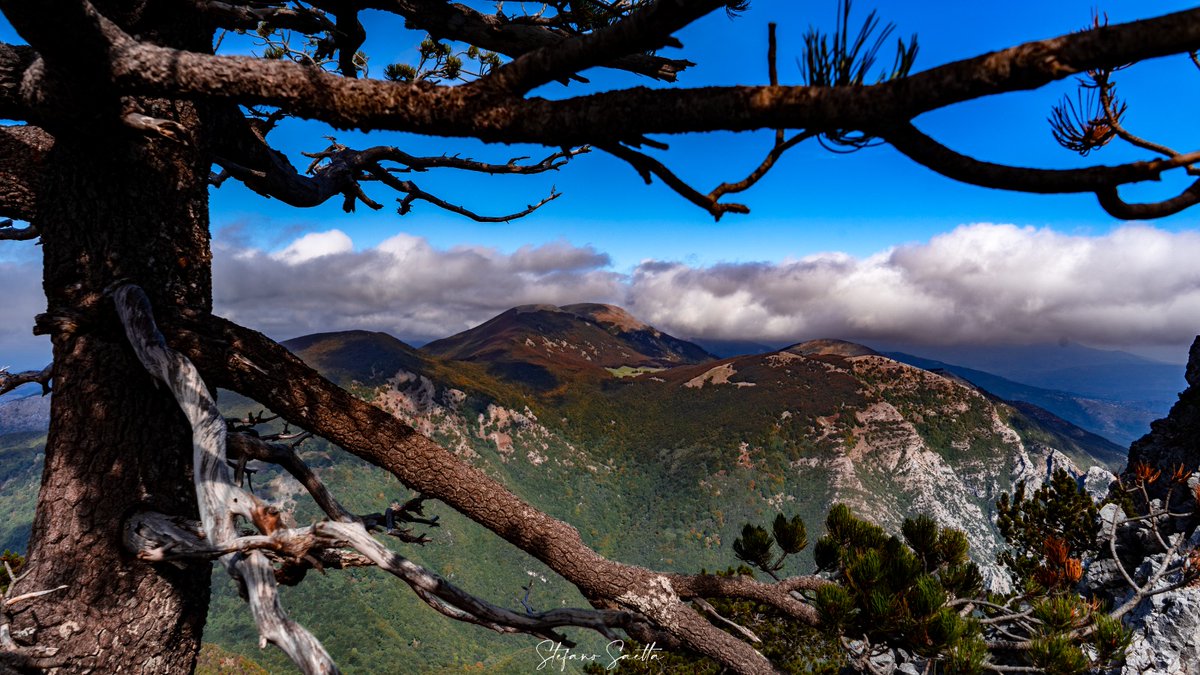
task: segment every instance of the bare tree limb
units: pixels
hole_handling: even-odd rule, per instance
[[[448,168],[488,174],[514,174],[529,175],[559,169],[575,156],[588,153],[591,149],[586,146],[566,149],[547,156],[535,163],[520,163],[529,157],[516,157],[503,164],[488,163],[462,157],[445,155],[429,157],[414,156],[393,146],[378,146],[358,151],[350,149],[340,144],[335,143],[325,150],[313,153],[301,153],[317,160],[336,158],[344,154],[353,154],[361,165],[390,161],[402,165],[402,168],[386,168],[391,172],[422,172],[435,168]]]
[[[718,202],[712,193],[706,196],[686,183],[659,161],[645,154],[624,146],[618,143],[612,144],[599,144],[595,146],[630,164],[641,176],[646,183],[650,184],[652,175],[659,177],[668,187],[694,204],[707,211],[718,221],[727,212],[744,214],[749,212],[749,208],[743,204]]]
[[[520,614],[492,604],[468,593],[423,567],[390,550],[372,538],[361,523],[336,523],[327,521],[303,528],[277,530],[269,534],[241,536],[214,546],[202,537],[198,523],[174,519],[161,514],[146,512],[134,515],[126,524],[126,545],[143,560],[161,562],[190,558],[217,558],[233,553],[268,551],[287,560],[315,556],[327,558],[326,553],[334,554],[340,567],[355,565],[374,565],[404,581],[429,605],[452,618],[509,633],[521,632],[554,639],[571,644],[564,636],[551,633],[552,629],[569,626],[593,629],[612,639],[616,637],[610,629],[625,627],[641,619],[628,612],[600,610],[560,609],[537,613]],[[349,547],[357,551],[357,557],[333,549]]]
[[[760,643],[763,641],[758,636],[748,629],[723,616],[710,604],[701,598],[695,598],[691,600],[704,614],[717,623],[741,634],[748,640],[753,643]]]
[[[877,129],[939,108],[987,95],[1036,88],[1083,70],[1200,49],[1200,8],[1140,21],[1104,27],[1047,40],[1028,43],[868,87],[717,87],[667,90],[629,89],[561,100],[517,99],[480,87],[427,87],[387,82],[343,79],[295,64],[240,57],[216,57],[124,42],[114,65],[115,82],[126,92],[227,99],[280,106],[299,116],[320,119],[340,127],[383,128],[446,136],[473,136],[487,141],[530,142],[559,147],[641,134],[765,128],[844,129]]]
[[[446,201],[421,189],[411,181],[397,179],[392,174],[378,167],[367,169],[373,178],[405,194],[399,201],[398,213],[403,216],[410,212],[414,201],[419,200],[426,201],[445,210],[465,216],[477,222],[507,222],[527,216],[549,202],[558,198],[562,195],[552,187],[549,195],[534,204],[529,204],[524,210],[501,216],[484,216],[466,208]]]
[[[1129,203],[1121,200],[1116,185],[1097,190],[1097,197],[1102,208],[1109,214],[1116,218],[1128,220],[1136,220],[1160,218],[1178,213],[1200,202],[1200,180],[1196,180],[1178,196],[1157,202],[1143,203]],[[1191,163],[1199,159],[1194,152],[1192,155],[1183,155],[1179,157]]]
[[[701,17],[726,4],[725,0],[657,0],[651,4],[635,11],[618,22],[590,33],[531,51],[502,66],[472,85],[497,88],[516,94],[522,94],[542,84],[566,78],[587,68],[605,63],[625,55],[653,50],[666,46],[683,46],[670,35]]]
[[[137,286],[125,285],[113,290],[113,297],[128,339],[143,366],[154,376],[168,386],[193,428],[194,479],[203,530],[210,546],[220,547],[238,537],[233,523],[236,514],[253,520],[258,503],[256,499],[234,484],[225,464],[226,425],[205,384],[189,360],[167,347],[156,326],[145,294]],[[307,674],[337,673],[337,668],[320,643],[305,629],[288,618],[280,605],[273,568],[262,553],[251,552],[245,555],[229,553],[220,558],[229,571],[244,584],[251,609],[262,638],[277,645]]]
[[[221,124],[229,131],[221,140],[217,162],[228,176],[235,178],[262,195],[277,198],[292,206],[307,207],[318,205],[339,194],[345,197],[344,210],[351,211],[358,200],[375,209],[382,208],[361,189],[360,181],[369,180],[381,182],[405,195],[400,205],[401,216],[409,212],[413,201],[420,199],[481,222],[504,222],[525,216],[559,195],[555,193],[519,212],[501,216],[484,216],[423,191],[412,182],[396,178],[395,173],[443,168],[494,174],[535,174],[558,169],[574,156],[588,152],[588,148],[570,148],[552,154],[535,163],[519,163],[523,158],[515,158],[504,164],[493,164],[460,157],[421,157],[412,155],[392,146],[378,146],[357,151],[335,142],[324,150],[305,154],[314,160],[308,167],[308,175],[301,174],[283,154],[270,147],[263,133],[237,112],[226,110]],[[384,162],[399,163],[400,167],[386,166]]]
[[[268,443],[257,437],[241,433],[230,433],[227,438],[227,449],[231,460],[246,458],[268,462],[280,466],[303,485],[323,511],[333,520],[343,522],[356,522],[356,518],[340,504],[324,484],[298,456],[290,446],[279,443]]]
[[[388,11],[404,16],[408,26],[426,31],[434,37],[461,41],[514,58],[534,50],[551,47],[560,43],[568,37],[562,33],[534,23],[476,11],[460,3],[451,3],[440,0],[369,0],[358,4],[363,7]],[[659,80],[674,82],[678,73],[694,64],[688,60],[663,58],[655,55],[635,53],[626,53],[599,65],[631,72]]]
[[[324,12],[317,9],[302,7],[270,6],[259,6],[210,0],[195,0],[194,4],[203,16],[215,26],[228,29],[257,30],[262,23],[268,30],[277,29],[293,30],[308,34],[314,34],[336,30],[336,24],[327,17]]]
[[[947,148],[909,124],[903,124],[881,132],[881,136],[903,154],[932,170],[959,181],[979,186],[1034,193],[1072,193],[1095,192],[1128,183],[1158,180],[1164,171],[1184,167],[1193,162],[1200,161],[1200,151],[1165,159],[1155,159],[1113,166],[1100,166],[1078,169],[1040,169],[1010,166],[980,161]]]
[[[38,383],[41,387],[43,396],[50,393],[51,389],[50,384],[52,378],[53,363],[46,365],[41,371],[26,371],[18,373],[9,373],[6,368],[0,368],[0,394],[6,393],[20,386],[31,383]]]

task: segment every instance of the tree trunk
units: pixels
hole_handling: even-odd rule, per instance
[[[191,477],[190,431],[170,393],[156,387],[126,342],[105,288],[121,278],[143,286],[156,309],[211,307],[211,276],[207,200],[208,163],[198,141],[204,134],[199,115],[191,105],[141,101],[137,108],[144,114],[178,121],[193,133],[192,143],[180,143],[117,129],[88,133],[58,133],[49,158],[36,223],[42,234],[48,315],[39,321],[53,338],[54,389],[44,471],[28,559],[30,574],[18,587],[23,593],[66,585],[67,589],[18,605],[10,618],[17,643],[56,649],[68,672],[190,673],[194,665],[208,606],[210,563],[147,565],[122,548],[122,521],[135,509],[149,509],[196,518],[197,512]]]

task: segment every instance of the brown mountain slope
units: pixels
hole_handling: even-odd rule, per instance
[[[585,381],[599,381],[613,377],[612,369],[658,369],[707,361],[714,358],[698,346],[661,332],[635,319],[622,309],[607,305],[581,304],[561,307],[546,305],[529,305],[513,308],[476,327],[450,337],[427,344],[422,351],[445,359],[483,364],[492,375],[544,392],[561,391],[565,386]]]

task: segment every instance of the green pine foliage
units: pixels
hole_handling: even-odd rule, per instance
[[[836,584],[819,589],[812,601],[823,620],[823,628],[838,636],[853,640],[866,638],[873,644],[888,644],[945,664],[945,655],[954,651],[956,672],[975,672],[969,665],[977,661],[979,626],[972,618],[962,616],[950,603],[956,597],[972,597],[982,592],[982,578],[975,564],[969,561],[965,534],[939,525],[929,517],[907,518],[902,527],[903,539],[888,535],[881,527],[856,517],[847,506],[835,503],[826,519],[826,534],[819,539],[813,552],[821,551],[818,562]]]
[[[1027,497],[1024,485],[1019,486],[1011,498],[1007,493],[1002,494],[997,504],[997,526],[1010,548],[999,556],[999,560],[1022,583],[1034,580],[1046,585],[1046,581],[1055,582],[1054,575],[1046,575],[1047,548],[1057,549],[1066,544],[1066,557],[1077,560],[1085,554],[1096,550],[1099,530],[1097,506],[1065,470],[1058,470],[1048,482]]]

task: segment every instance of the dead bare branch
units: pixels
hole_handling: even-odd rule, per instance
[[[50,384],[52,377],[53,364],[49,364],[40,371],[25,371],[17,373],[9,373],[6,367],[0,368],[0,395],[26,384],[35,383],[41,385],[43,397],[51,392]]]
[[[708,212],[718,221],[727,212],[746,214],[750,211],[745,204],[717,202],[719,196],[713,197],[717,190],[708,195],[704,195],[686,183],[659,161],[647,155],[618,144],[598,144],[596,147],[630,164],[639,174],[647,184],[651,184],[651,175],[656,176],[675,192]],[[758,178],[748,178],[744,182],[751,184]],[[769,154],[768,159],[770,164],[775,163]]]
[[[648,52],[667,46],[682,47],[671,34],[716,9],[725,6],[725,0],[659,0],[633,12],[620,21],[604,28],[526,53],[495,70],[471,86],[493,87],[515,94],[523,94],[540,85],[557,80],[562,80],[587,68],[599,65],[630,54]]]
[[[193,456],[195,484],[203,531],[209,546],[221,548],[238,538],[234,523],[235,515],[254,521],[259,502],[234,483],[226,465],[226,425],[205,384],[190,361],[167,346],[158,330],[145,294],[137,286],[123,285],[112,292],[126,335],[143,366],[155,377],[168,386],[193,428]],[[320,643],[304,628],[289,619],[279,603],[274,569],[263,554],[253,551],[244,555],[228,553],[219,558],[231,574],[242,582],[262,639],[278,645],[305,673],[337,673],[337,668]]]
[[[1120,198],[1117,186],[1110,186],[1096,191],[1099,203],[1106,212],[1116,218],[1127,220],[1141,220],[1165,217],[1182,211],[1200,202],[1200,180],[1197,180],[1177,196],[1157,202],[1141,203],[1129,203]],[[1200,159],[1195,152],[1189,155],[1180,156],[1179,160],[1190,164]]]
[[[293,30],[308,34],[336,31],[336,23],[332,21],[319,9],[307,7],[259,6],[210,0],[195,0],[194,4],[207,19],[215,26],[228,29],[257,30],[261,24],[268,30],[280,29]]]
[[[227,449],[231,460],[238,461],[245,458],[268,462],[279,466],[285,470],[303,485],[323,511],[333,520],[344,522],[356,522],[356,518],[340,504],[319,478],[315,474],[297,455],[293,447],[280,443],[268,443],[257,437],[242,433],[230,433],[227,438]]]
[[[1129,183],[1159,180],[1162,172],[1183,167],[1200,160],[1200,151],[1165,159],[1155,159],[1112,166],[1100,166],[1078,169],[1042,169],[1008,166],[981,161],[958,153],[940,144],[911,125],[904,124],[882,132],[882,136],[899,151],[926,167],[956,180],[986,187],[1034,193],[1071,193],[1094,192]]]
[[[358,3],[360,7],[389,11],[403,16],[412,27],[426,31],[434,37],[461,41],[514,58],[534,50],[554,46],[566,39],[567,35],[553,27],[516,17],[481,13],[461,3],[448,3],[437,0],[368,0]],[[674,82],[678,73],[695,64],[684,59],[671,59],[643,53],[626,53],[600,66],[623,70],[659,80]]]
[[[421,189],[411,181],[399,181],[386,172],[379,170],[372,170],[372,175],[382,182],[406,194],[403,198],[398,200],[399,204],[398,213],[403,216],[410,212],[414,201],[419,200],[426,201],[445,210],[465,216],[477,222],[507,222],[527,216],[546,204],[560,197],[562,193],[557,192],[552,186],[550,194],[536,203],[527,205],[525,209],[507,215],[497,216],[484,216],[464,207],[450,203]]]

